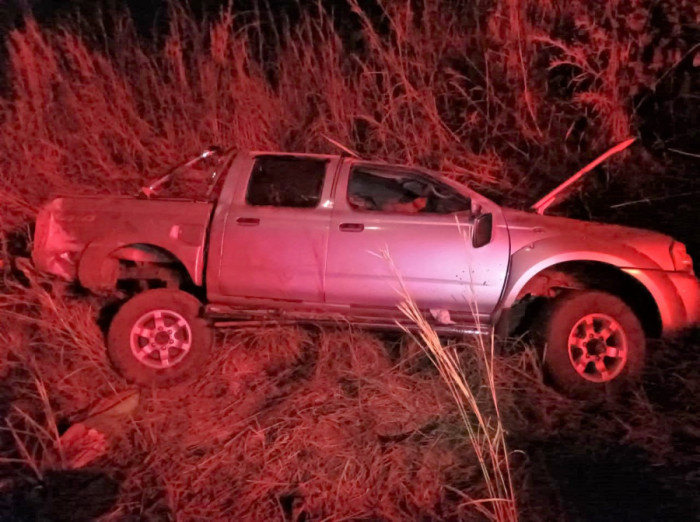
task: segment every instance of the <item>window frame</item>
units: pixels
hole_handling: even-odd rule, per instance
[[[445,216],[451,216],[472,210],[472,200],[471,195],[467,195],[463,193],[455,187],[436,178],[417,168],[401,166],[369,164],[358,163],[350,166],[348,171],[345,189],[345,203],[350,210],[361,214],[403,216],[428,216],[432,217]],[[464,200],[466,209],[445,213],[431,211],[405,212],[391,210],[371,209],[365,209],[359,208],[350,201],[350,184],[356,171],[365,169],[369,175],[373,175],[373,171],[384,171],[392,177],[411,176],[420,181],[431,184],[436,187],[445,189]],[[378,175],[375,177],[382,177]]]
[[[321,157],[308,157],[288,155],[263,154],[252,158],[252,162],[248,176],[244,186],[243,195],[243,202],[246,207],[253,208],[269,208],[284,209],[307,210],[318,209],[322,204],[326,187],[327,187],[329,159]],[[319,164],[322,168],[322,172],[317,194],[315,204],[311,206],[285,205],[275,204],[270,203],[264,204],[259,204],[251,203],[249,199],[251,185],[255,179],[258,162],[266,160],[264,159],[271,159],[281,161],[287,160],[291,162],[307,162]]]

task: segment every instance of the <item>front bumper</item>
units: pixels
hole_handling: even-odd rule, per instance
[[[662,325],[662,335],[666,336],[675,334],[684,330],[700,325],[700,283],[693,274],[682,272],[675,272],[659,270],[633,269],[624,269],[624,271],[642,283],[651,294],[657,306]]]
[[[675,288],[684,308],[686,317],[687,327],[691,327],[700,325],[700,281],[691,274],[674,272],[669,274],[669,278]]]

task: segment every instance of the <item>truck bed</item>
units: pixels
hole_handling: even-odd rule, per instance
[[[212,203],[170,199],[141,199],[125,196],[90,196],[86,197],[58,197],[42,208],[37,218],[32,256],[37,269],[71,280],[78,278],[82,275],[82,268],[89,270],[88,264],[96,257],[107,257],[120,248],[136,244],[171,253],[185,266],[194,279],[200,279],[207,229],[212,210]],[[99,265],[99,260],[94,260],[95,265]]]

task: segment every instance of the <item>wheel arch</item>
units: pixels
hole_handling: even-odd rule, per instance
[[[648,338],[661,336],[668,320],[669,310],[659,306],[658,292],[654,285],[648,285],[637,277],[634,269],[626,269],[612,263],[593,259],[555,261],[544,263],[522,273],[516,282],[510,285],[509,290],[503,300],[503,309],[512,309],[521,303],[528,297],[552,297],[561,291],[586,289],[605,291],[622,299],[633,311],[640,321]],[[523,312],[523,320],[528,315]]]
[[[122,246],[110,253],[110,257],[115,257],[120,260],[139,262],[149,262],[154,263],[158,262],[167,263],[171,262],[180,264],[185,267],[175,254],[165,248],[149,243],[134,243],[128,245]]]
[[[171,249],[153,242],[129,243],[117,240],[113,241],[102,241],[89,244],[82,253],[78,267],[78,279],[83,286],[94,291],[114,290],[121,274],[121,268],[124,262],[143,263],[164,266],[170,265],[170,269],[182,275],[186,276],[189,281],[197,284],[197,276]]]

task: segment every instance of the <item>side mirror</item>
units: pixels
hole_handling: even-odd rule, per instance
[[[472,231],[472,244],[473,248],[479,248],[489,243],[492,237],[493,221],[493,217],[491,213],[478,215],[474,220]]]

